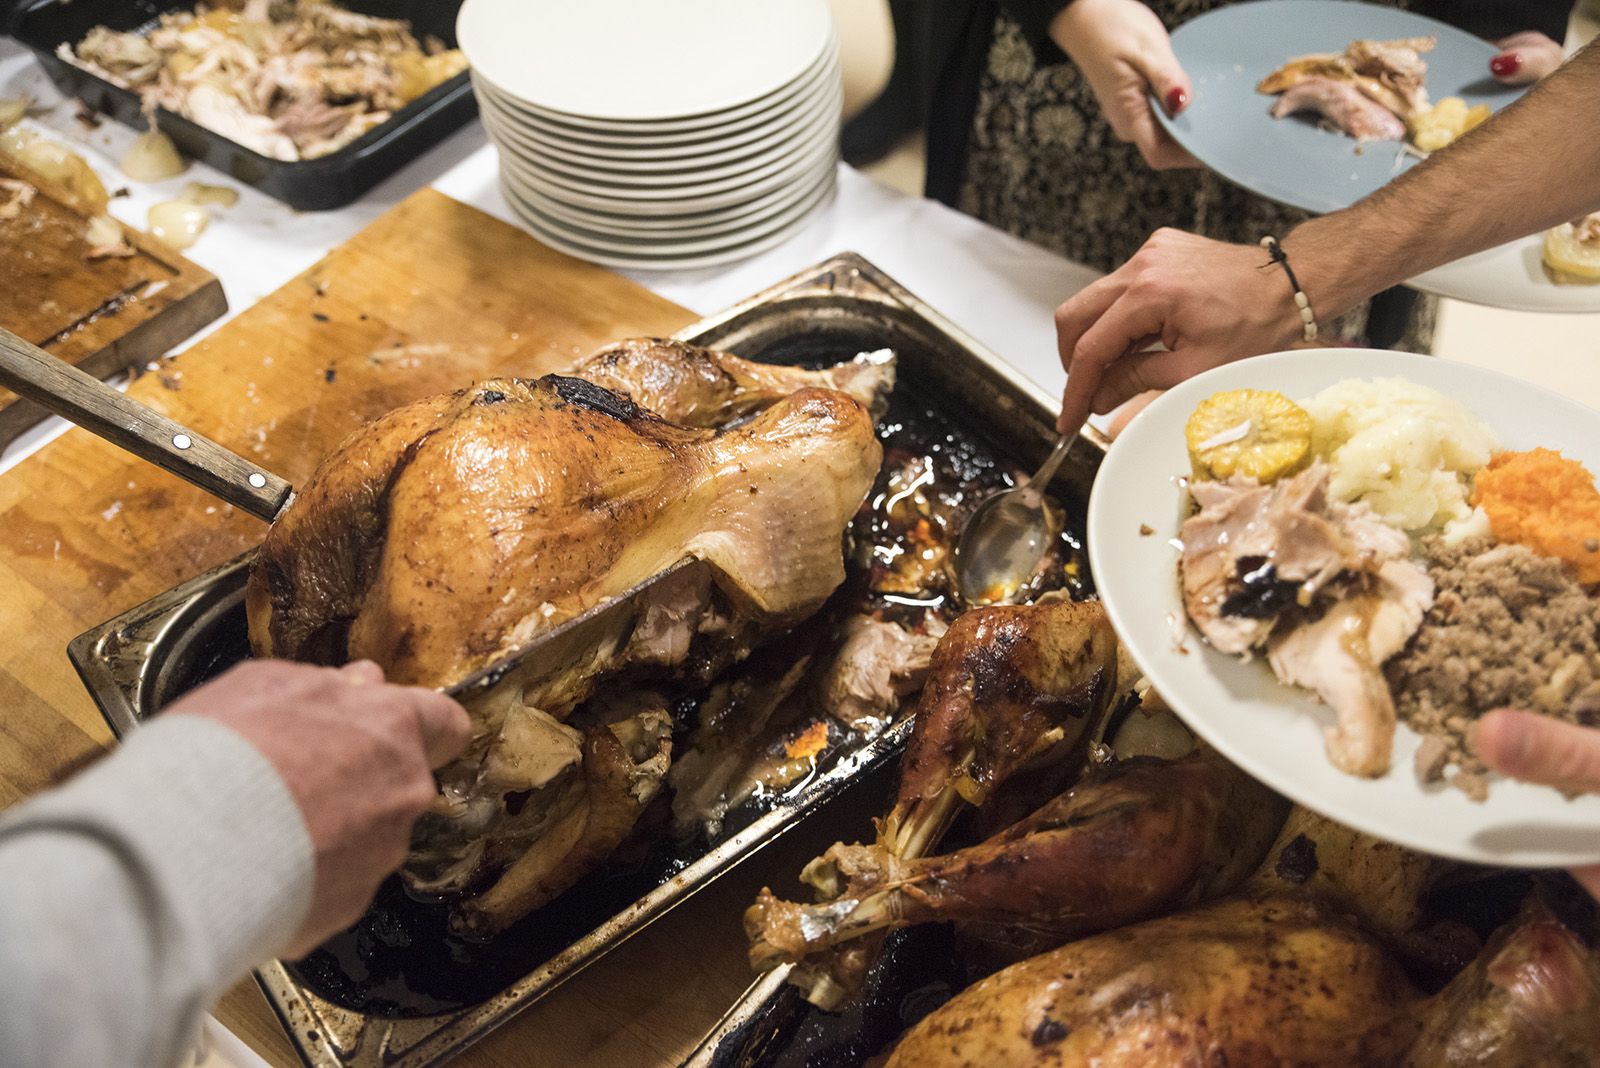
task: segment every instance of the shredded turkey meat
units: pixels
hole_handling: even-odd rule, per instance
[[[1279,679],[1314,691],[1336,714],[1338,724],[1327,732],[1327,752],[1335,765],[1353,775],[1376,776],[1388,770],[1395,724],[1395,705],[1380,670],[1384,662],[1404,648],[1433,602],[1434,586],[1426,571],[1410,559],[1410,540],[1363,504],[1346,505],[1328,498],[1329,467],[1318,462],[1301,473],[1266,487],[1244,478],[1194,483],[1190,490],[1201,510],[1182,525],[1181,581],[1187,615],[1204,637],[1221,652],[1245,655],[1264,648]]]
[[[1362,93],[1350,83],[1320,76],[1307,79],[1284,91],[1270,113],[1276,119],[1302,112],[1315,113],[1347,135],[1361,141],[1403,140],[1407,128],[1394,114]]]
[[[1425,85],[1426,64],[1421,55],[1432,50],[1436,41],[1430,37],[1383,41],[1355,40],[1343,52],[1306,55],[1292,59],[1261,81],[1256,89],[1263,94],[1283,94],[1271,113],[1278,118],[1303,111],[1313,111],[1342,132],[1358,140],[1404,140],[1409,125],[1431,109]]]
[[[316,158],[340,149],[391,117],[396,110],[467,68],[464,56],[432,38],[420,43],[406,21],[361,15],[321,0],[245,0],[164,14],[149,32],[118,32],[102,25],[91,30],[76,46],[62,44],[59,57],[140,95],[147,108],[163,107],[265,156],[288,161]]]

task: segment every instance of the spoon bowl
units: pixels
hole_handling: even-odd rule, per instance
[[[1061,531],[1060,513],[1047,505],[1043,492],[1076,440],[1075,436],[1063,436],[1039,470],[1021,485],[994,494],[981,503],[964,526],[955,548],[954,569],[959,593],[969,606],[1009,603],[1027,589]]]

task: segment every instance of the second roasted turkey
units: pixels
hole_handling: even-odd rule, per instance
[[[552,897],[613,850],[657,791],[671,758],[672,716],[654,683],[710,675],[817,610],[844,578],[843,534],[876,477],[882,457],[871,410],[893,386],[892,361],[871,357],[817,372],[766,366],[675,341],[624,342],[587,360],[567,376],[493,380],[410,404],[356,431],[323,462],[270,532],[252,567],[246,599],[254,652],[320,663],[374,659],[395,682],[444,688],[494,663],[529,640],[690,557],[706,561],[711,576],[660,586],[629,636],[513,698],[473,706],[474,738],[465,755],[439,772],[441,795],[419,827],[405,875],[415,889],[468,895],[459,912],[465,929],[489,934]]]

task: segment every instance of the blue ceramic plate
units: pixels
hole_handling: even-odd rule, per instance
[[[1346,0],[1260,0],[1221,7],[1182,25],[1171,35],[1174,52],[1195,83],[1192,104],[1174,120],[1155,109],[1162,124],[1183,147],[1224,178],[1267,198],[1317,213],[1339,210],[1368,195],[1419,161],[1396,142],[1359,143],[1341,134],[1321,129],[1304,116],[1274,119],[1268,114],[1276,98],[1255,91],[1259,81],[1294,57],[1310,53],[1342,51],[1351,40],[1433,36],[1438,44],[1425,58],[1430,101],[1452,96],[1498,109],[1518,97],[1520,90],[1501,86],[1488,75],[1488,62],[1498,51],[1491,43],[1435,20],[1399,10]]]

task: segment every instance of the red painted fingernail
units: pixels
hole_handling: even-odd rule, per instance
[[[1181,87],[1174,87],[1168,94],[1166,98],[1166,109],[1169,117],[1178,114],[1189,102],[1189,92]]]
[[[1508,77],[1517,73],[1522,65],[1522,61],[1520,56],[1516,51],[1495,56],[1490,62],[1490,69],[1493,75],[1500,77]]]

